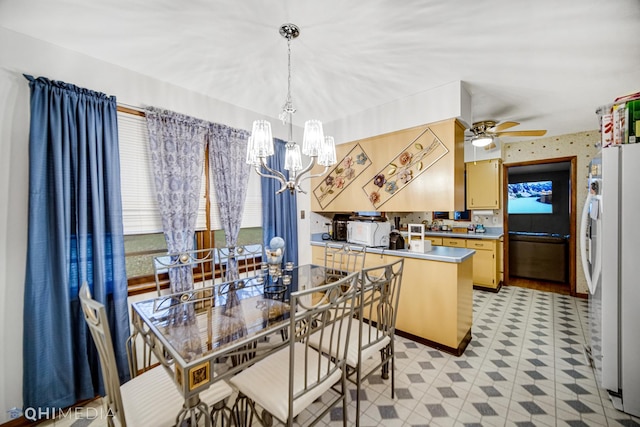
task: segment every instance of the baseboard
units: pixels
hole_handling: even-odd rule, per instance
[[[439,343],[402,331],[396,329],[396,334],[400,336],[425,345],[452,355],[457,356],[461,356],[465,350],[472,338],[471,333],[471,328],[469,330],[457,348],[449,347]]]
[[[474,284],[472,289],[486,291],[490,292],[497,293],[499,292],[503,284],[503,280],[502,282],[501,280],[496,288],[482,286]]]

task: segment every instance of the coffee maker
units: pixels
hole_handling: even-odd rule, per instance
[[[333,218],[332,225],[332,239],[339,241],[347,241],[347,222],[349,218],[350,214],[335,214]]]
[[[389,249],[392,250],[399,250],[404,249],[404,239],[403,237],[398,230],[394,230],[390,233],[389,242]]]

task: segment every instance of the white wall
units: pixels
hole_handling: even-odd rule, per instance
[[[452,118],[457,118],[467,125],[471,122],[471,96],[461,81],[455,81],[444,85],[398,100],[381,105],[326,124],[325,129],[326,133],[334,136],[336,143],[343,143],[435,122]]]
[[[0,424],[8,420],[8,409],[22,406],[22,331],[23,295],[26,255],[28,197],[28,158],[29,86],[22,73],[63,81],[116,96],[118,102],[136,106],[157,106],[211,121],[251,130],[252,120],[264,118],[277,121],[183,89],[103,62],[0,27],[0,258]],[[274,132],[278,138],[287,139],[283,129],[275,125]],[[308,246],[308,233],[301,232],[301,237],[306,237]]]

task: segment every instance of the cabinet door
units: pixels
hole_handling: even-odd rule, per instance
[[[498,278],[497,249],[497,243],[495,240],[481,239],[467,239],[467,248],[476,250],[473,260],[473,284],[488,288],[496,289],[498,285],[497,276]]]
[[[477,250],[473,258],[473,282],[478,285],[492,288],[496,288],[496,271],[495,252],[488,250]]]
[[[466,163],[467,209],[499,209],[500,207],[501,168],[499,158],[490,160],[473,162]]]

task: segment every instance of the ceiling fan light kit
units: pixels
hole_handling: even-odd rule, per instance
[[[477,147],[483,147],[487,146],[493,142],[494,138],[490,135],[480,135],[478,136],[474,136],[471,140],[472,145],[476,146]]]

